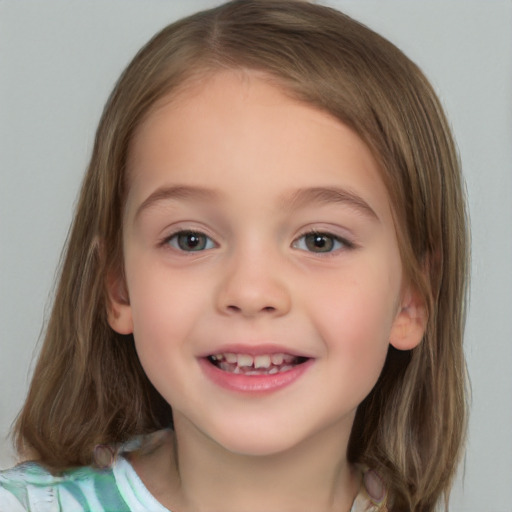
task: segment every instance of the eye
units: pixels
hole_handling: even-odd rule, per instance
[[[173,234],[173,235],[166,239],[166,243],[177,250],[189,252],[195,252],[202,251],[214,248],[215,244],[213,240],[203,233],[194,231],[188,231],[184,230]]]
[[[329,253],[344,248],[351,248],[352,244],[340,237],[329,233],[319,232],[314,231],[314,232],[307,233],[298,238],[293,244],[293,247],[301,250],[318,253]]]

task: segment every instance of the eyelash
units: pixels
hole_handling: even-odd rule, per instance
[[[162,242],[161,246],[169,246],[181,252],[188,253],[196,252],[200,252],[211,249],[216,247],[216,243],[207,235],[201,231],[189,230],[181,230],[176,232],[165,238]],[[179,245],[180,241],[178,237],[183,236],[189,237],[189,241],[193,236],[197,239],[204,239],[205,247],[198,249],[193,248],[189,250],[185,249]],[[173,239],[176,242],[173,245]]]
[[[353,249],[355,248],[355,244],[345,238],[339,236],[329,232],[317,230],[312,230],[302,234],[293,242],[292,247],[315,254],[326,255],[326,256],[339,251]],[[328,240],[333,245],[327,250],[320,250],[318,251],[310,250],[311,248],[307,246],[307,237],[309,237],[320,239]],[[299,243],[302,239],[307,247],[303,248],[299,247]]]
[[[291,243],[293,248],[316,254],[326,255],[343,250],[350,250],[356,246],[350,241],[333,233],[317,230],[313,230],[303,233]],[[172,234],[164,239],[161,244],[163,246],[169,246],[183,253],[201,252],[215,248],[216,244],[210,237],[201,231],[189,230],[180,230]],[[196,241],[199,246],[199,250],[194,247],[186,249],[180,244],[180,237],[187,237],[186,242]],[[312,249],[308,242],[328,244],[325,251],[322,246],[318,247],[318,251]],[[300,244],[302,240],[305,244]]]

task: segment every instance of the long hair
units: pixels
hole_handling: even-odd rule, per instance
[[[377,470],[388,486],[395,511],[432,511],[444,494],[446,504],[456,466],[460,458],[466,430],[466,373],[462,347],[468,267],[468,242],[466,208],[459,162],[449,126],[433,89],[417,66],[391,43],[358,22],[330,8],[294,0],[237,0],[188,17],[165,28],[143,47],[123,73],[105,106],[61,265],[60,278],[45,337],[28,396],[15,428],[18,451],[31,453],[54,470],[92,463],[93,447],[99,443],[118,443],[172,424],[172,411],[144,374],[135,351],[133,337],[118,335],[107,324],[106,278],[110,271],[122,272],[122,218],[126,189],[125,169],[131,142],[140,124],[160,100],[178,93],[191,81],[204,80],[220,69],[248,69],[261,71],[289,96],[329,113],[354,130],[370,148],[378,162],[390,198],[404,272],[427,304],[428,321],[424,338],[414,350],[401,352],[390,347],[382,374],[374,389],[358,408],[348,449],[349,462],[363,463]]]

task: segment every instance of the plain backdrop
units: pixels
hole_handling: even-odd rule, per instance
[[[152,0],[36,1],[0,0],[0,467],[7,467],[15,461],[7,432],[22,403],[27,388],[62,245],[65,240],[81,178],[90,154],[95,129],[104,103],[118,75],[137,50],[156,31],[180,16],[219,3],[213,0]],[[512,234],[512,2],[500,0],[399,1],[395,0],[333,0],[324,3],[340,8],[390,39],[422,67],[442,98],[458,142],[468,190],[473,238],[472,289],[466,340],[466,350],[473,391],[468,451],[453,494],[450,510],[464,512],[512,512]]]

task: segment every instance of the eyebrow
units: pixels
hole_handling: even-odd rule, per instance
[[[322,204],[328,204],[337,203],[347,205],[359,211],[374,220],[379,220],[378,215],[365,200],[355,193],[345,189],[334,187],[312,187],[299,189],[295,191],[290,195],[286,195],[281,198],[282,204],[291,209],[298,209],[311,203]],[[146,198],[138,208],[135,215],[135,219],[145,210],[159,202],[176,199],[205,200],[219,200],[221,195],[218,191],[203,187],[193,186],[178,185],[174,186],[166,186],[158,188]]]
[[[289,196],[282,197],[283,202],[291,208],[299,208],[311,203],[324,204],[338,203],[347,205],[375,220],[380,220],[373,208],[361,197],[355,193],[346,189],[334,187],[314,187],[299,189]]]
[[[135,216],[136,219],[141,213],[157,203],[162,201],[166,201],[176,199],[205,200],[217,200],[220,198],[220,194],[215,190],[207,188],[195,186],[190,186],[179,185],[175,186],[165,186],[157,189],[147,197],[137,209]]]

